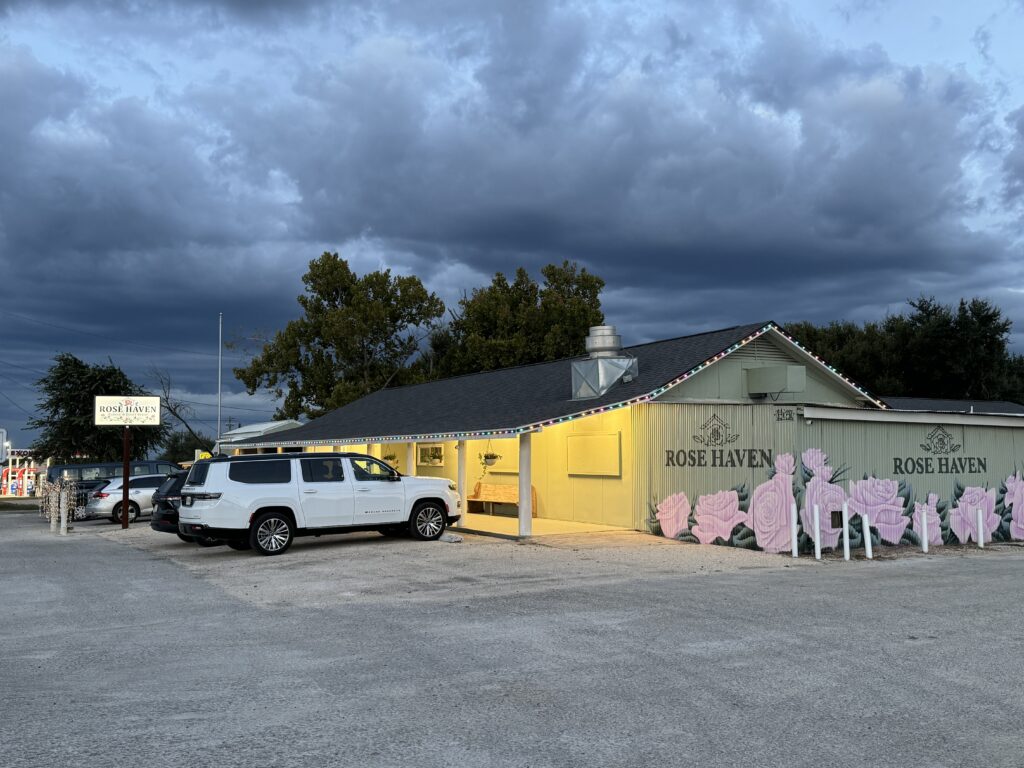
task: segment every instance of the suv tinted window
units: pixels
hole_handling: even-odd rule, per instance
[[[185,484],[201,486],[205,484],[209,469],[209,463],[201,462],[193,465],[188,474]]]
[[[305,459],[301,461],[302,475],[304,481],[309,483],[326,482],[343,482],[344,478],[342,461],[338,458],[331,458],[321,459]]]
[[[144,477],[130,480],[130,488],[158,488],[162,483],[164,478],[156,477]]]
[[[232,462],[229,466],[229,479],[236,482],[255,484],[289,483],[291,479],[291,460],[279,460],[256,461],[246,462]]]
[[[353,468],[354,478],[358,481],[375,481],[386,480],[397,473],[388,466],[371,458],[351,458]]]

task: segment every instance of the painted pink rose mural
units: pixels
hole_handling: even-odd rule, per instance
[[[790,520],[791,508],[794,501],[793,480],[795,469],[794,455],[786,453],[776,456],[774,463],[775,474],[766,482],[755,488],[749,505],[749,525],[753,529],[757,545],[766,552],[776,553],[790,550],[791,545]]]
[[[982,510],[982,530],[986,542],[994,541],[993,535],[1003,523],[1001,517],[996,514],[996,490],[971,486],[961,489],[957,487],[955,494],[955,503],[949,514],[949,526],[959,543],[978,542],[980,538],[978,527],[977,511]]]
[[[846,497],[842,486],[836,482],[843,472],[834,470],[829,464],[828,456],[819,449],[810,449],[803,452],[801,457],[804,469],[805,482],[800,507],[800,520],[804,533],[809,541],[813,542],[815,533],[814,514],[815,504],[819,510],[819,527],[822,548],[835,548],[842,533],[841,527],[832,527],[831,512],[841,510]]]
[[[869,477],[861,481],[850,482],[849,511],[851,515],[858,515],[869,521],[872,528],[877,530],[883,542],[893,544],[900,543],[910,520],[903,515],[905,499],[899,496],[900,487],[898,481]]]
[[[667,498],[657,505],[655,514],[662,534],[668,538],[674,539],[688,530],[691,509],[689,500],[685,493],[678,493]]]
[[[1019,470],[1005,479],[1001,489],[1001,504],[1003,511],[1002,517],[1006,538],[1010,540],[1024,540],[1024,480]]]
[[[927,533],[929,545],[936,546],[943,544],[943,534],[944,524],[939,497],[936,493],[929,493],[925,503],[915,502],[912,518],[912,528],[919,538],[923,538],[926,517]]]
[[[1018,469],[996,488],[954,484],[952,499],[944,500],[934,491],[915,498],[914,488],[904,479],[894,479],[865,474],[861,480],[843,481],[844,467],[834,468],[827,453],[815,447],[799,454],[783,453],[773,456],[767,479],[755,485],[751,494],[745,482],[726,490],[696,495],[694,488],[677,491],[650,504],[650,530],[671,539],[692,543],[725,545],[781,553],[791,551],[791,509],[796,505],[798,548],[804,553],[814,550],[813,506],[818,505],[822,549],[836,549],[842,545],[841,516],[832,514],[848,506],[851,548],[863,547],[863,520],[871,523],[873,544],[921,546],[926,520],[929,545],[978,543],[977,510],[982,510],[982,530],[986,542],[1024,540],[1024,477]]]
[[[697,524],[691,531],[701,544],[710,544],[719,539],[726,543],[730,541],[733,529],[739,525],[747,523],[748,515],[740,509],[740,500],[738,491],[733,489],[699,497],[694,513]]]

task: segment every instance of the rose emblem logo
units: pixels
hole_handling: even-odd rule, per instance
[[[958,452],[961,448],[961,444],[955,443],[952,435],[942,427],[938,426],[931,431],[927,436],[927,442],[921,444],[921,448],[926,452],[936,455],[945,455]]]
[[[739,434],[733,432],[730,425],[715,414],[705,422],[701,428],[701,434],[693,436],[694,441],[699,444],[711,447],[718,447],[733,443],[739,438]]]

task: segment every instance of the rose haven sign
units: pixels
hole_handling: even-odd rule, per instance
[[[125,396],[96,396],[94,422],[95,426],[159,426],[161,422],[160,413],[160,398],[155,396],[151,397]]]

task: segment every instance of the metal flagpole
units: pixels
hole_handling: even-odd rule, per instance
[[[221,392],[222,388],[222,333],[223,313],[219,313],[218,334],[218,389],[217,412],[217,443],[219,444],[221,437],[221,412],[222,396]]]

